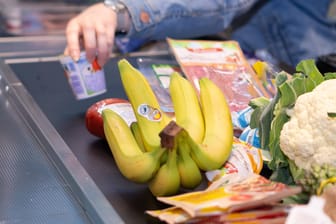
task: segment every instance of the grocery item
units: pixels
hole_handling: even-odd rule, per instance
[[[76,99],[80,100],[85,99],[96,96],[102,94],[106,92],[106,87],[105,74],[103,68],[101,68],[96,59],[91,63],[87,61],[85,52],[81,52],[78,60],[74,61],[70,56],[62,55],[58,58],[63,67],[70,86]]]
[[[169,113],[174,113],[173,105],[171,99],[169,88],[170,82],[170,75],[176,72],[183,75],[180,67],[176,61],[172,59],[168,60],[169,59],[145,58],[137,58],[137,62],[139,69],[146,78],[151,86],[154,92],[158,99],[160,106],[164,112]]]
[[[297,72],[290,77],[285,73],[281,72],[276,75],[277,95],[268,102],[262,104],[252,103],[257,113],[251,115],[251,122],[252,128],[259,128],[259,133],[262,149],[269,150],[271,157],[271,161],[266,164],[273,171],[271,179],[290,184],[296,184],[303,187],[303,194],[295,200],[299,202],[307,202],[310,196],[322,192],[322,189],[329,184],[333,183],[336,176],[336,169],[333,157],[334,151],[333,136],[332,131],[335,127],[333,113],[336,103],[334,95],[336,73],[329,73],[321,74],[315,64],[315,60],[302,60],[296,67]]]
[[[261,96],[269,97],[268,93],[265,89],[253,70],[246,60],[238,43],[234,41],[216,41],[194,40],[179,40],[168,38],[169,45],[184,74],[193,85],[198,92],[200,88],[198,80],[202,77],[206,77],[213,81],[222,91],[226,97],[231,111],[238,111],[246,108],[251,99]]]
[[[230,156],[223,166],[217,169],[205,172],[205,174],[209,183],[208,189],[212,189],[217,188],[224,183],[228,183],[229,179],[234,179],[236,175],[242,178],[248,178],[255,173],[255,174],[259,174],[263,167],[264,161],[263,157],[262,152],[259,148],[254,147],[236,138],[234,138],[232,149]]]
[[[232,118],[234,126],[242,130],[248,127],[250,123],[250,118],[253,111],[253,108],[249,106],[239,111],[233,112],[232,113]]]
[[[146,183],[154,196],[165,196],[177,194],[181,188],[192,189],[198,186],[202,180],[202,170],[209,170],[221,167],[225,162],[231,153],[233,138],[233,129],[230,111],[223,93],[212,81],[207,78],[200,79],[200,100],[196,92],[187,80],[177,73],[171,75],[170,88],[173,98],[173,105],[176,110],[176,121],[161,110],[156,97],[148,81],[140,72],[124,59],[118,62],[122,83],[134,112],[135,120],[128,125],[115,110],[105,109],[102,112],[105,136],[120,172],[129,180],[139,183]],[[193,133],[193,138],[189,133]],[[132,169],[136,170],[132,174]]]
[[[243,130],[239,136],[239,139],[254,146],[255,147],[259,148],[261,147],[260,145],[259,130],[256,128],[252,129],[248,126]]]
[[[282,205],[277,203],[277,204],[261,206],[261,207],[250,209],[229,213],[218,213],[206,214],[196,217],[192,217],[182,209],[177,207],[170,207],[165,209],[159,210],[152,210],[146,211],[146,213],[163,221],[170,224],[179,223],[202,224],[218,224],[223,223],[238,224],[250,224],[254,223],[261,224],[285,224],[288,213],[291,207],[287,205]]]
[[[221,90],[209,78],[204,77],[199,80],[200,88],[200,98],[201,106],[204,118],[205,130],[203,141],[200,145],[192,139],[188,132],[184,132],[185,136],[183,139],[187,141],[191,148],[191,155],[200,168],[205,171],[209,170],[216,169],[223,165],[228,158],[231,152],[233,140],[233,128],[230,110],[225,97]]]
[[[174,109],[174,113],[175,119],[177,124],[183,128],[188,132],[190,136],[196,143],[202,143],[205,131],[205,126],[201,106],[199,101],[198,96],[195,90],[189,81],[182,77],[180,73],[175,72],[170,75],[170,83],[169,87],[170,93],[171,98]],[[177,139],[178,143],[178,151],[177,166],[179,171],[181,183],[181,187],[192,189],[196,187],[201,183],[202,179],[202,175],[200,170],[198,166],[191,156],[191,148],[187,142],[181,139]]]
[[[141,134],[138,122],[136,120],[132,122],[130,126],[131,131],[135,139],[138,144],[138,145],[143,152],[147,151],[144,143],[142,138],[142,134]]]
[[[168,160],[162,167],[154,178],[149,184],[153,194],[157,196],[176,193],[178,188],[168,187],[169,191],[164,191],[163,184],[159,188],[157,183],[167,181],[171,175],[172,183],[176,183],[176,177],[179,172],[179,166],[181,162],[183,162],[182,167],[190,172],[192,171],[197,172],[189,176],[182,172],[179,177],[183,184],[182,186],[191,187],[196,187],[199,182],[200,175],[199,170],[209,170],[218,168],[225,163],[230,154],[233,140],[233,130],[230,112],[223,93],[220,90],[213,82],[206,78],[202,78],[200,81],[200,98],[205,124],[205,134],[201,143],[196,143],[187,130],[172,121],[168,124],[170,128],[178,130],[174,132],[173,140],[174,150],[178,149],[179,157],[176,158],[176,152],[168,151]],[[190,156],[198,167],[195,167],[191,160],[185,160],[188,154],[190,150]],[[182,108],[189,105],[182,104],[176,104],[176,106],[180,106],[181,111],[188,111]],[[161,135],[161,146],[163,142],[167,142]],[[180,77],[178,76],[172,76],[172,79]],[[180,91],[176,94],[180,93],[184,94],[184,91]],[[171,162],[172,158],[175,158],[175,162]],[[186,152],[181,152],[181,150],[189,150]],[[172,84],[175,85],[174,80],[172,80]],[[197,107],[197,102],[193,102]],[[197,117],[202,120],[201,116]],[[225,131],[223,134],[223,127]],[[176,165],[176,159],[178,160]],[[172,189],[175,189],[175,193]]]
[[[246,224],[253,224],[251,223],[260,224],[282,224],[286,223],[287,216],[291,206],[287,206],[279,204],[275,204],[273,205],[266,205],[259,208],[250,209],[244,210],[239,212],[239,211],[227,214],[211,215],[207,217],[196,218],[191,220],[190,219],[190,223],[197,224],[207,224],[211,223],[213,224],[217,223]]]
[[[198,97],[198,95],[193,87],[190,82],[183,77],[178,73],[173,73],[170,78],[170,83],[169,88],[172,101],[174,109],[174,113],[175,119],[177,124],[185,129],[193,139],[194,141],[198,143],[202,142],[205,132],[205,126],[201,106]]]
[[[151,87],[146,79],[139,70],[133,67],[126,59],[121,59],[118,63],[122,84],[129,100],[133,108],[137,122],[138,122],[140,131],[142,135],[144,144],[147,150],[150,151],[155,149],[160,146],[160,141],[159,132],[168,124],[171,119],[168,115],[161,110],[159,103]]]
[[[263,88],[265,89],[269,96],[267,97],[271,98],[274,97],[274,96],[276,93],[275,76],[273,75],[277,73],[275,72],[282,69],[275,67],[275,65],[265,61],[256,60],[254,63],[251,63],[253,68],[262,84]]]
[[[180,187],[180,178],[179,171],[177,165],[177,149],[178,145],[175,136],[176,133],[174,129],[175,127],[171,128],[170,124],[164,128],[164,130],[160,133],[161,139],[161,144],[168,152],[167,160],[162,164],[153,179],[149,181],[148,186],[153,195],[157,196],[161,196],[174,195],[179,191]]]
[[[163,154],[165,150],[159,147],[148,152],[143,152],[139,147],[129,127],[125,121],[120,115],[113,111],[105,108],[102,112],[105,136],[111,151],[114,159],[119,170],[123,175],[126,178],[134,182],[141,183],[147,183],[156,173],[160,166],[160,159]]]
[[[309,170],[312,164],[325,164],[336,165],[336,153],[334,133],[336,132],[336,120],[328,115],[328,113],[336,112],[336,96],[334,92],[336,88],[336,79],[330,79],[322,82],[318,85],[310,92],[304,93],[297,98],[289,119],[290,120],[283,125],[280,135],[280,147],[282,151],[289,159],[293,160],[298,168]]]
[[[128,100],[117,98],[108,98],[99,101],[91,105],[87,110],[85,116],[85,124],[87,129],[91,134],[96,136],[100,138],[105,138],[103,124],[103,119],[101,114],[103,109],[110,109],[118,113],[127,123],[129,126],[134,120],[135,122],[135,116],[132,109],[131,105]]]
[[[300,193],[301,189],[300,187],[294,187],[288,186],[282,183],[271,181],[257,174],[255,174],[245,179],[238,178],[234,181],[229,181],[215,189],[191,192],[173,196],[163,197],[157,197],[159,201],[181,209],[186,212],[189,219],[199,218],[212,215],[228,215],[235,212],[236,213],[252,209],[262,208],[268,205],[275,205],[283,199],[290,196]]]
[[[177,165],[180,177],[181,185],[183,187],[189,189],[193,189],[195,188],[201,183],[202,179],[202,175],[201,171],[194,160],[193,159],[190,154],[191,150],[190,146],[186,142],[181,139],[177,139],[178,143],[178,153],[179,155],[177,159]]]

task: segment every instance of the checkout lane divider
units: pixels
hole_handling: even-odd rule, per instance
[[[4,62],[7,64],[16,64],[27,63],[46,62],[59,61],[59,57],[58,55],[56,56],[36,57],[16,58],[5,59]],[[110,58],[120,57],[123,56],[132,57],[151,56],[157,56],[168,55],[170,51],[166,50],[156,50],[154,51],[141,51],[129,53],[128,54],[112,53],[110,56]],[[16,55],[14,54],[19,52],[13,52],[12,55]],[[19,53],[22,54],[22,52]]]

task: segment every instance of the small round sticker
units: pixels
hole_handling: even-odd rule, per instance
[[[138,108],[138,114],[139,114],[144,117],[148,119],[148,120],[155,121],[160,121],[162,118],[162,114],[160,110],[156,108],[149,106],[151,105],[145,104],[140,104]]]

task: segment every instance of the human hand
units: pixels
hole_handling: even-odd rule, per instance
[[[112,49],[114,41],[114,36],[117,24],[117,17],[116,13],[112,10],[108,8],[102,3],[98,3],[89,7],[68,22],[66,29],[66,35],[67,45],[64,51],[64,55],[70,55],[73,59],[77,61],[79,59],[81,48],[85,49],[87,60],[91,62],[97,57],[98,62],[101,67],[106,63],[109,58],[110,53]]]

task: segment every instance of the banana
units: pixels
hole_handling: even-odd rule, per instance
[[[130,129],[127,124],[122,117],[115,112],[106,108],[102,112],[104,132],[110,149],[112,153],[117,166],[123,176],[132,181],[138,183],[146,183],[155,175],[158,170],[160,166],[160,159],[165,151],[165,149],[158,147],[149,152],[143,152],[139,147]]]
[[[145,147],[141,134],[139,126],[137,121],[133,121],[130,126],[130,128],[135,139],[138,144],[139,148],[144,152],[146,151]]]
[[[193,189],[199,185],[201,183],[202,179],[202,174],[199,168],[193,159],[191,158],[190,153],[190,149],[188,144],[185,140],[184,138],[178,137],[177,136],[178,146],[178,151],[177,164],[179,172],[181,184],[182,187],[189,189]]]
[[[128,98],[131,104],[135,114],[146,150],[149,151],[156,149],[160,144],[160,140],[159,133],[169,122],[171,120],[169,116],[163,112],[160,108],[159,103],[150,85],[142,73],[131,65],[126,59],[121,59],[118,63],[119,70],[123,87]]]
[[[198,97],[197,93],[192,85],[188,80],[183,78],[179,73],[175,72],[171,75],[169,88],[170,94],[174,109],[176,121],[177,124],[187,130],[190,135],[197,143],[201,143],[203,139],[205,130],[203,116]]]
[[[225,97],[223,93],[217,85],[209,79],[204,77],[199,80],[200,88],[200,99],[205,125],[205,132],[203,140],[201,144],[199,144],[193,140],[186,130],[183,132],[186,139],[191,148],[191,156],[197,164],[200,169],[206,171],[216,169],[222,166],[228,158],[232,150],[233,136],[233,128],[230,110]]]
[[[152,194],[157,197],[160,196],[169,196],[175,194],[179,191],[180,187],[180,179],[179,172],[177,166],[177,148],[175,147],[172,149],[167,149],[168,151],[168,155],[166,163],[163,164],[159,169],[156,174],[153,178],[148,184],[148,187]]]
[[[136,141],[137,142],[139,147],[143,152],[147,152],[146,148],[143,141],[138,122],[136,121],[135,121],[131,123],[130,128]],[[166,162],[167,158],[167,151],[165,151],[161,157],[160,159],[160,163],[162,164]]]

